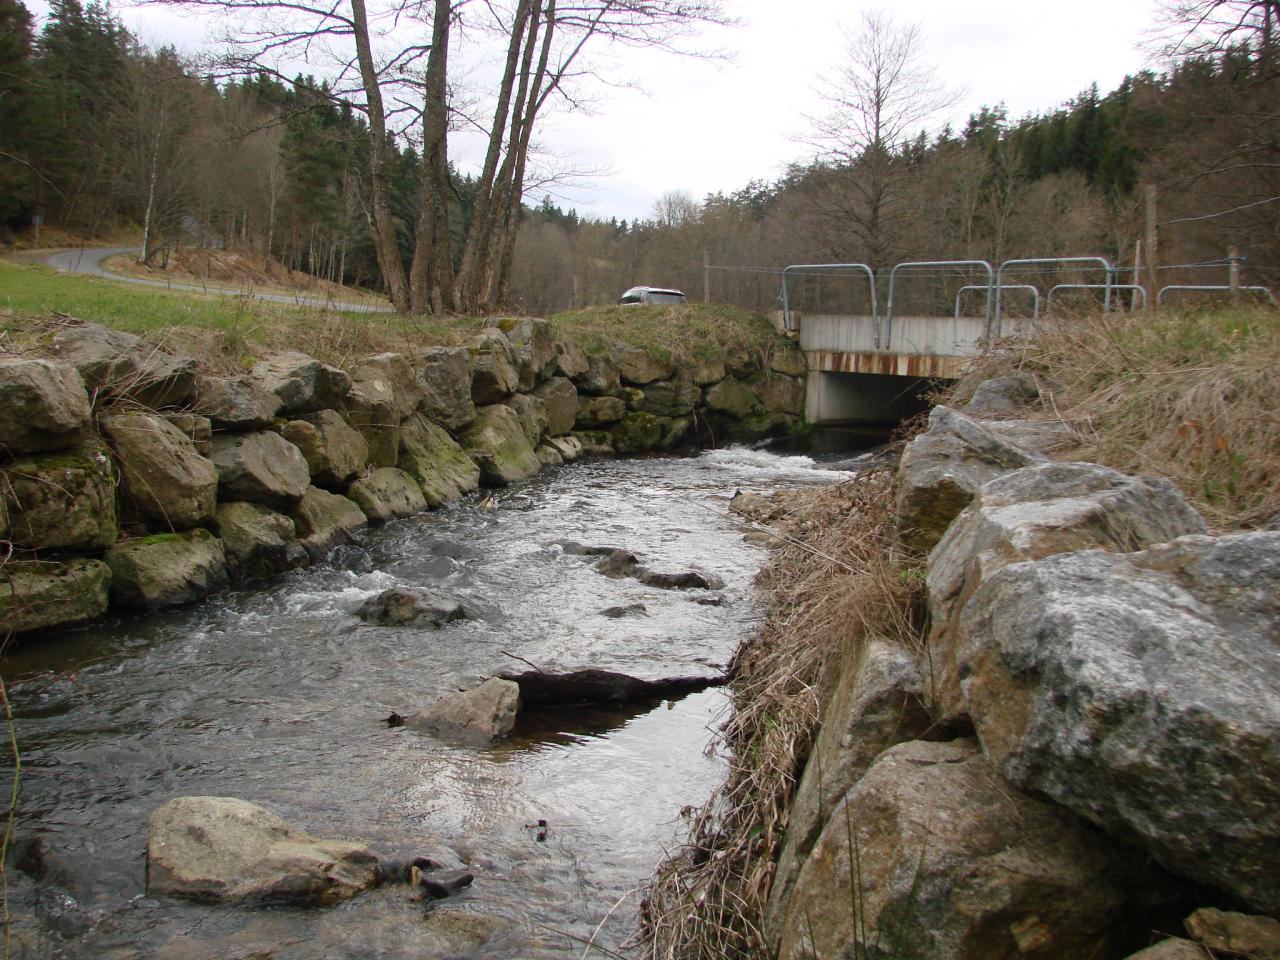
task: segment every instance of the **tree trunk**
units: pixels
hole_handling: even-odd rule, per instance
[[[450,188],[447,152],[447,91],[446,80],[451,8],[451,0],[434,0],[432,44],[427,63],[424,94],[422,181],[420,207],[414,255],[410,271],[410,307],[413,312],[447,312],[453,309],[453,271],[448,212],[448,192]]]

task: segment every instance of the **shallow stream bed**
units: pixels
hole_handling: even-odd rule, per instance
[[[703,753],[726,704],[716,689],[624,710],[562,710],[525,716],[513,739],[489,748],[455,745],[381,722],[391,711],[407,714],[493,673],[594,666],[645,677],[719,673],[756,617],[749,586],[766,553],[742,540],[743,525],[726,514],[733,491],[833,481],[846,477],[801,457],[728,449],[693,458],[604,461],[551,470],[531,482],[377,530],[316,568],[222,595],[211,603],[143,618],[117,619],[14,650],[6,663],[23,763],[17,849],[39,838],[44,882],[8,868],[14,957],[318,960],[322,958],[577,957],[589,938],[614,951],[634,932],[639,888],[679,833],[681,807],[700,804],[723,776],[722,760]],[[145,896],[146,817],[163,801],[182,795],[234,796],[258,803],[314,835],[356,838],[391,859],[425,855],[471,870],[476,882],[459,896],[430,905],[413,901],[408,887],[386,886],[331,909],[229,908]],[[392,586],[428,589],[460,599],[472,618],[442,628],[372,626],[353,615],[360,602]],[[564,551],[562,541],[626,548],[657,571],[702,570],[724,580],[724,590],[662,590],[599,575],[588,558]],[[602,609],[643,603],[644,613],[612,619]]]

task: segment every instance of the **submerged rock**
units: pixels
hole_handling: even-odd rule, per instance
[[[536,670],[515,674],[502,674],[502,678],[518,685],[523,706],[556,706],[597,703],[618,703],[682,695],[725,684],[726,678],[720,675],[683,676],[645,680],[621,673],[593,668],[561,673],[553,673]]]
[[[253,803],[229,797],[180,797],[164,803],[150,816],[147,858],[147,893],[153,896],[172,896],[201,902],[324,905],[340,902],[374,886],[378,880],[377,858],[367,847],[354,842],[314,838]]]
[[[647,607],[642,603],[634,603],[634,604],[615,606],[599,611],[602,616],[612,619],[619,619],[630,616],[641,615],[647,615]]]
[[[429,625],[437,628],[449,622],[467,618],[467,613],[459,602],[450,598],[429,593],[398,588],[392,588],[364,601],[356,612],[361,619],[382,625],[398,625],[423,621]]]
[[[426,709],[405,719],[404,726],[430,733],[484,742],[497,741],[511,732],[521,705],[520,687],[516,683],[494,676],[473,689],[447,695]]]

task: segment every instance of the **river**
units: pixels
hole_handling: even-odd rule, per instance
[[[847,476],[802,457],[733,448],[685,458],[598,461],[550,470],[526,483],[380,528],[309,570],[225,593],[209,603],[144,617],[114,619],[12,650],[5,665],[24,762],[14,847],[43,849],[44,883],[8,868],[14,957],[320,960],[324,958],[579,957],[589,938],[615,952],[634,932],[640,887],[680,833],[680,808],[701,803],[724,775],[723,759],[704,752],[727,704],[717,689],[624,710],[565,710],[525,715],[511,740],[478,750],[382,723],[391,711],[407,714],[493,673],[528,669],[517,657],[551,671],[592,665],[646,677],[720,672],[757,617],[749,585],[766,552],[742,540],[743,526],[725,513],[734,490],[833,482]],[[145,896],[146,818],[160,803],[182,795],[234,796],[258,803],[314,835],[359,839],[389,859],[425,855],[472,871],[475,884],[449,901],[416,902],[407,887],[386,886],[328,909],[238,908],[199,905]],[[439,629],[370,626],[353,615],[361,601],[391,586],[422,587],[460,599],[471,617]],[[598,574],[587,558],[564,551],[562,541],[627,548],[655,571],[703,570],[725,581],[719,606],[709,590],[668,591]],[[602,609],[643,603],[643,613],[612,620]]]

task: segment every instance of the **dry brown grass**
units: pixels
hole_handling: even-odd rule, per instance
[[[724,728],[721,743],[731,754],[728,780],[701,809],[691,813],[687,844],[659,868],[643,907],[646,956],[668,960],[755,958],[768,956],[760,926],[793,792],[812,744],[838,665],[876,634],[917,649],[922,642],[922,572],[919,557],[904,553],[897,543],[892,512],[894,474],[881,470],[829,488],[792,493],[782,528],[787,537],[756,581],[768,614],[759,634],[739,650],[732,666],[733,715]]]
[[[988,358],[983,369],[991,376],[1019,367],[1039,371],[1062,385],[1043,414],[1067,419],[1080,439],[1080,445],[1054,453],[1057,458],[1095,461],[1127,473],[1161,475],[1174,481],[1214,527],[1220,530],[1257,528],[1280,514],[1280,311],[1270,308],[1219,308],[1191,312],[1054,318],[1042,322],[1036,344]]]

